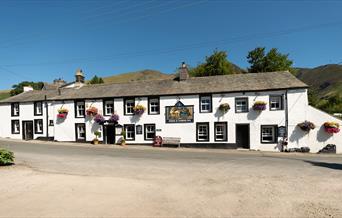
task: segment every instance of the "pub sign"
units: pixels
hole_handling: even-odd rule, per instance
[[[192,105],[189,106],[185,105],[180,101],[179,101],[173,106],[166,106],[166,123],[189,123],[194,121],[194,106]]]

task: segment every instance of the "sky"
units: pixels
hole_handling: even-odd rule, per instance
[[[276,48],[282,53],[288,54],[296,67],[314,67],[325,64],[342,63],[342,0],[218,0],[149,0],[143,1],[115,0],[19,0],[0,0],[0,7],[0,89],[9,89],[12,85],[24,80],[51,82],[58,77],[73,82],[75,71],[79,68],[83,70],[87,79],[95,75],[104,77],[122,73],[148,69],[158,70],[165,73],[174,73],[183,60],[190,66],[195,66],[202,61],[216,49],[226,51],[231,62],[246,69],[249,65],[246,58],[249,51],[257,47]]]

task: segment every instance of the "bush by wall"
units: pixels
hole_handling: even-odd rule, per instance
[[[0,166],[9,165],[14,164],[14,153],[5,149],[1,149],[0,147]]]

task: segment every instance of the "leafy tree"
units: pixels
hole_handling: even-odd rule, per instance
[[[213,54],[209,57],[207,56],[204,63],[199,64],[197,67],[193,68],[189,71],[190,75],[195,77],[210,76],[221,75],[232,74],[234,73],[232,65],[227,59],[227,53],[224,51],[219,51],[215,50]]]
[[[272,48],[266,55],[265,51],[265,47],[258,47],[248,53],[247,57],[248,63],[252,64],[248,70],[251,73],[266,72],[279,71],[283,71],[287,70],[290,71],[293,69],[291,67],[293,63],[294,62],[288,59],[289,54],[281,54],[276,48]]]
[[[23,92],[23,87],[27,86],[31,86],[34,90],[41,90],[43,88],[44,84],[43,82],[34,82],[25,81],[21,82],[12,86],[12,90],[10,91],[10,95],[12,96],[17,95]]]
[[[95,75],[88,83],[89,84],[100,84],[104,83],[103,79],[102,78]]]

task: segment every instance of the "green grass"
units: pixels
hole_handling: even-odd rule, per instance
[[[0,100],[2,100],[10,97],[10,91],[6,90],[1,90],[0,93]]]

